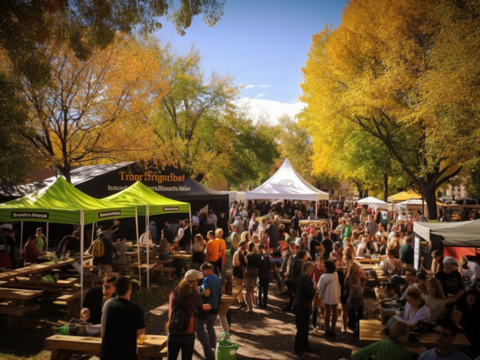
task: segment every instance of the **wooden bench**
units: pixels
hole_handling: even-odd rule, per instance
[[[0,314],[5,314],[7,318],[7,328],[11,333],[16,333],[24,328],[25,324],[25,315],[31,312],[39,309],[39,304],[26,304],[25,302],[29,300],[42,295],[44,291],[38,290],[30,290],[10,288],[0,288],[0,300],[0,310]]]
[[[73,315],[77,316],[78,315],[80,311],[81,299],[81,292],[82,291],[78,290],[69,294],[64,294],[56,298],[56,299],[57,300],[53,301],[53,305],[66,306],[68,315]],[[88,291],[88,289],[85,289],[84,291],[85,295]]]

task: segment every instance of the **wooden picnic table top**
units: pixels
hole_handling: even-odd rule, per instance
[[[52,356],[55,352],[60,359],[62,351],[75,351],[83,353],[96,355],[100,354],[101,343],[102,341],[101,337],[78,336],[60,335],[54,335],[45,339],[45,350],[52,351]],[[161,351],[166,348],[167,336],[157,335],[146,335],[146,339],[142,345],[138,345],[138,354],[139,358],[158,357],[162,357]]]
[[[36,297],[43,295],[43,290],[30,290],[26,289],[6,288],[0,288],[0,298],[8,299],[25,300],[30,300]]]
[[[355,261],[357,261],[361,264],[378,264],[382,261],[379,259],[363,258],[357,257],[356,256]]]
[[[175,254],[171,254],[170,257],[175,260],[189,260],[193,257],[192,256],[191,254],[187,254],[177,253]]]
[[[67,265],[71,264],[78,260],[74,258],[69,258],[64,260],[59,260],[56,264],[52,261],[47,262],[39,264],[35,264],[31,266],[24,267],[0,273],[0,280],[8,280],[15,277],[19,276],[23,276],[31,274],[38,274],[48,270],[51,270],[57,268],[63,267]]]
[[[26,289],[35,289],[50,292],[59,292],[63,291],[62,289],[70,288],[74,290],[78,290],[81,286],[80,286],[78,278],[71,278],[55,281],[57,282],[48,282],[44,280],[39,280],[31,279],[27,277],[17,277],[3,284],[0,284],[0,290],[4,286],[13,288]]]
[[[377,320],[360,320],[359,338],[361,346],[366,346],[381,340],[385,337],[381,332],[385,326],[381,324],[381,322]],[[419,346],[429,348],[436,347],[436,334],[433,332],[418,336],[418,342],[409,342],[404,345],[411,346]],[[466,353],[470,353],[470,345],[464,333],[458,333],[455,341],[453,344],[455,348]]]

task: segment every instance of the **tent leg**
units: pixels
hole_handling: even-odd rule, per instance
[[[138,264],[138,271],[139,277],[140,291],[142,291],[142,286],[141,269],[140,264],[141,266],[140,257],[139,235],[138,218],[138,210],[136,205],[135,208],[135,217],[136,233],[136,237],[137,241],[136,242],[137,246]]]

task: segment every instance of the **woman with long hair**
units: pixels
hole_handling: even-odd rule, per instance
[[[194,235],[194,239],[192,247],[193,252],[192,259],[193,267],[198,270],[200,266],[204,261],[204,253],[206,246],[206,242],[201,234]]]
[[[243,292],[243,287],[246,275],[246,253],[248,244],[248,240],[243,240],[239,242],[238,247],[234,254],[232,261],[233,271],[233,276],[235,280],[236,286],[237,287],[242,289],[239,293],[237,297],[239,304],[239,309],[246,308],[246,304],[244,299]]]
[[[37,240],[37,235],[33,235],[28,238],[28,239],[25,245],[23,253],[24,257],[24,264],[25,266],[28,262],[32,264],[37,263],[39,254],[36,246]]]
[[[254,243],[249,241],[248,246],[248,253],[246,257],[246,264],[247,262],[246,271],[245,285],[246,289],[246,300],[249,312],[253,312],[254,298],[255,290],[257,279],[259,267],[260,258],[258,254]]]
[[[348,267],[344,283],[347,296],[348,320],[348,326],[352,331],[357,331],[359,327],[359,320],[363,318],[363,291],[361,274],[361,270],[359,266],[354,262]]]
[[[430,311],[431,317],[431,321],[435,322],[439,319],[443,318],[446,314],[446,306],[445,302],[446,298],[444,294],[442,286],[440,282],[437,278],[431,278],[426,281],[426,288],[427,292],[426,294],[422,294],[422,298],[425,302]]]
[[[394,316],[395,320],[403,322],[407,324],[411,327],[413,327],[420,321],[426,322],[430,322],[431,315],[429,309],[422,298],[420,290],[416,287],[412,286],[406,290],[406,295],[407,303],[404,312]]]
[[[335,332],[334,332],[338,316],[337,311],[338,304],[340,303],[341,292],[341,288],[337,272],[336,266],[334,261],[328,260],[324,262],[325,268],[325,273],[320,278],[319,283],[318,281],[319,297],[323,300],[326,309],[325,316],[325,334],[328,336],[334,336]]]
[[[192,360],[195,341],[195,314],[204,310],[210,310],[210,304],[203,304],[202,298],[197,291],[198,283],[204,277],[198,270],[189,270],[170,295],[169,300],[169,313],[168,317],[169,321],[167,344],[167,360],[176,360],[181,349],[182,355],[182,360]],[[181,307],[188,315],[188,326],[184,329],[180,329],[174,325],[181,316]]]

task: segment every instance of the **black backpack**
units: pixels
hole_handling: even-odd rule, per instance
[[[173,308],[168,328],[169,333],[176,335],[187,334],[188,329],[190,324],[190,317],[186,309],[182,304],[178,305]]]

